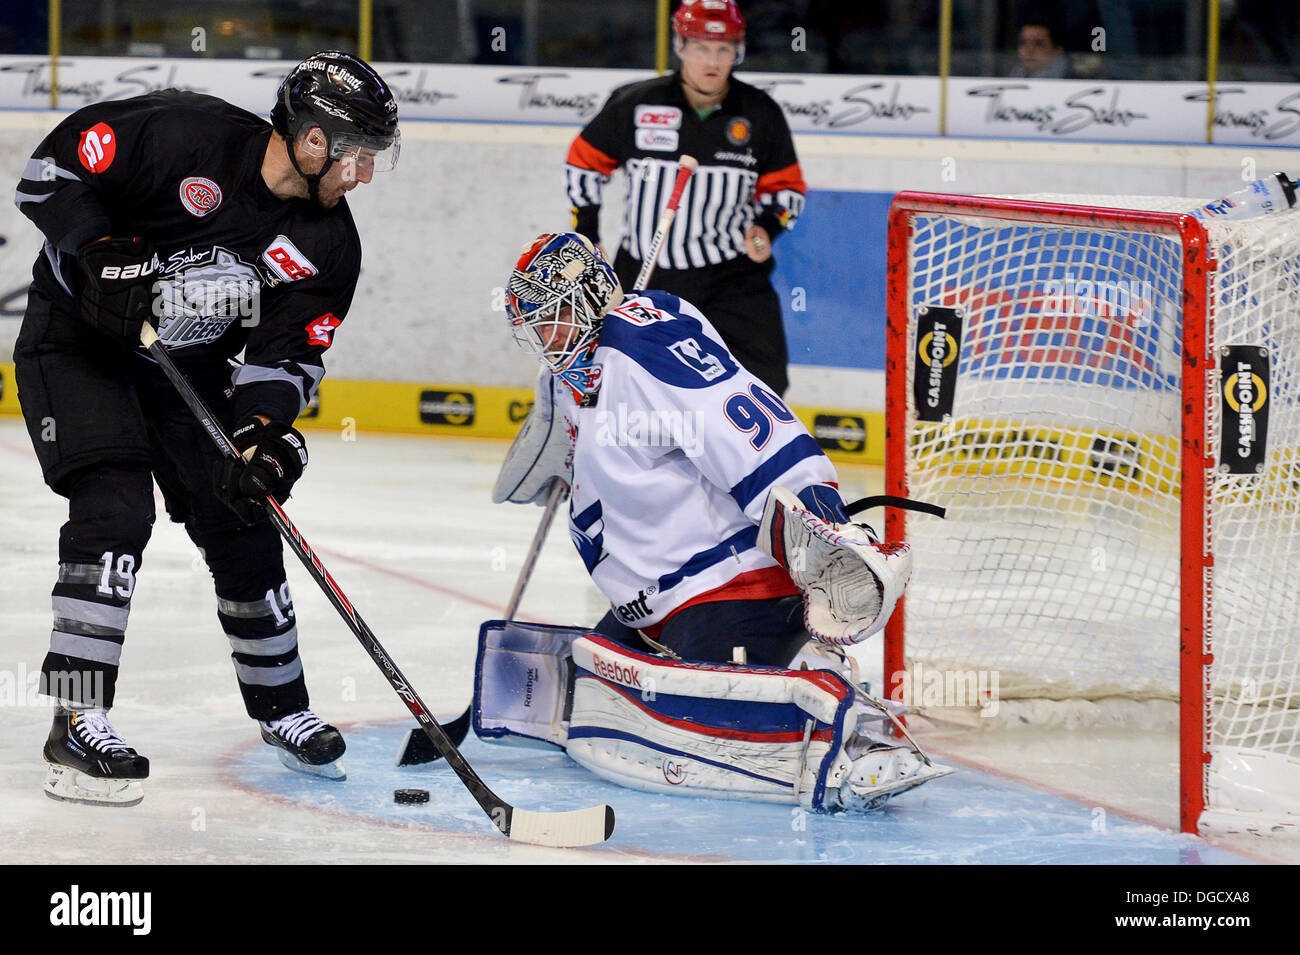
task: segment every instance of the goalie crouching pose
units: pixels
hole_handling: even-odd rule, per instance
[[[865,693],[843,648],[881,629],[906,585],[911,559],[906,545],[883,546],[870,527],[848,521],[830,462],[783,401],[737,363],[705,316],[675,294],[636,290],[625,295],[611,267],[585,237],[547,233],[527,246],[508,280],[507,310],[515,339],[543,363],[534,408],[507,456],[493,496],[496,501],[542,502],[557,480],[571,487],[570,534],[594,582],[610,600],[611,610],[592,628],[492,621],[481,629],[473,721],[480,737],[561,745],[576,761],[601,776],[638,789],[798,803],[813,810],[874,809],[890,797],[950,771],[887,736],[889,709]]]

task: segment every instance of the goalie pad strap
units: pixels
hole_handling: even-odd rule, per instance
[[[842,752],[845,738],[854,731],[853,688],[835,673],[666,660],[643,654],[601,636],[585,636],[573,642],[572,651],[577,674],[566,749],[571,757],[599,776],[641,790],[797,803],[813,809],[823,808],[828,788],[837,793],[847,774],[849,762]]]

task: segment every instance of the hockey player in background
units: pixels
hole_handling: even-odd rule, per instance
[[[215,584],[218,624],[227,637],[245,708],[287,767],[340,779],[344,738],[310,710],[279,536],[258,505],[269,493],[283,502],[308,462],[304,438],[292,425],[324,376],[323,357],[351,304],[362,251],[344,195],[395,164],[400,145],[396,101],[380,75],[355,56],[330,50],[296,65],[279,88],[270,123],[212,96],[171,90],[85,107],[61,122],[32,154],[17,190],[16,205],[45,233],[14,354],[21,406],[47,485],[68,500],[69,516],[60,533],[50,646],[42,667],[41,690],[59,701],[43,755],[49,767],[44,791],[55,799],[124,805],[140,802],[150,762],[126,744],[109,722],[131,601],[155,515],[152,481],[156,480],[170,518],[181,523],[202,554]],[[150,322],[244,455],[243,464],[224,464],[197,421],[140,344],[142,323]]]
[[[882,628],[909,578],[911,557],[906,545],[884,546],[869,527],[849,522],[832,464],[782,400],[736,360],[706,317],[690,303],[669,292],[634,290],[625,296],[613,270],[585,236],[547,233],[526,247],[508,282],[506,301],[514,338],[545,365],[534,408],[504,463],[493,499],[523,502],[542,500],[557,480],[571,486],[570,533],[587,570],[611,606],[594,628],[566,628],[495,622],[484,625],[474,713],[479,735],[539,739],[559,745],[596,773],[638,788],[794,801],[813,809],[867,809],[944,772],[913,748],[864,731],[869,721],[891,719],[885,705],[865,695],[851,660],[836,648],[857,643]]]
[[[679,158],[685,153],[701,161],[660,257],[655,286],[688,299],[707,314],[733,354],[772,391],[782,396],[787,388],[787,350],[779,298],[771,283],[773,242],[794,224],[803,208],[806,189],[787,122],[779,105],[763,91],[731,76],[744,55],[745,22],[734,0],[685,0],[673,16],[674,49],[681,63],[677,73],[618,88],[570,145],[565,176],[575,231],[598,243],[602,189],[621,166],[626,183],[622,241],[613,264],[622,284],[633,284],[673,183]]]

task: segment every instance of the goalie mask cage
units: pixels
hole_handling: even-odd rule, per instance
[[[892,203],[889,220],[886,491],[947,506],[946,520],[889,509],[887,538],[912,543],[913,578],[886,631],[885,674],[892,688],[905,668],[997,673],[999,700],[1169,700],[1178,703],[1181,829],[1264,832],[1300,830],[1300,210],[1245,221],[1204,223],[1182,212],[1200,204],[1193,199],[1053,196],[1047,201],[903,192]]]

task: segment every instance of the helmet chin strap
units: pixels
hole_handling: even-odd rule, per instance
[[[314,174],[309,174],[303,171],[296,158],[291,140],[287,137],[283,137],[286,143],[286,149],[290,162],[297,174],[301,176],[307,183],[309,191],[309,198],[315,204],[319,205],[319,185],[322,178],[328,172],[335,159],[327,155],[325,162],[320,171]]]

